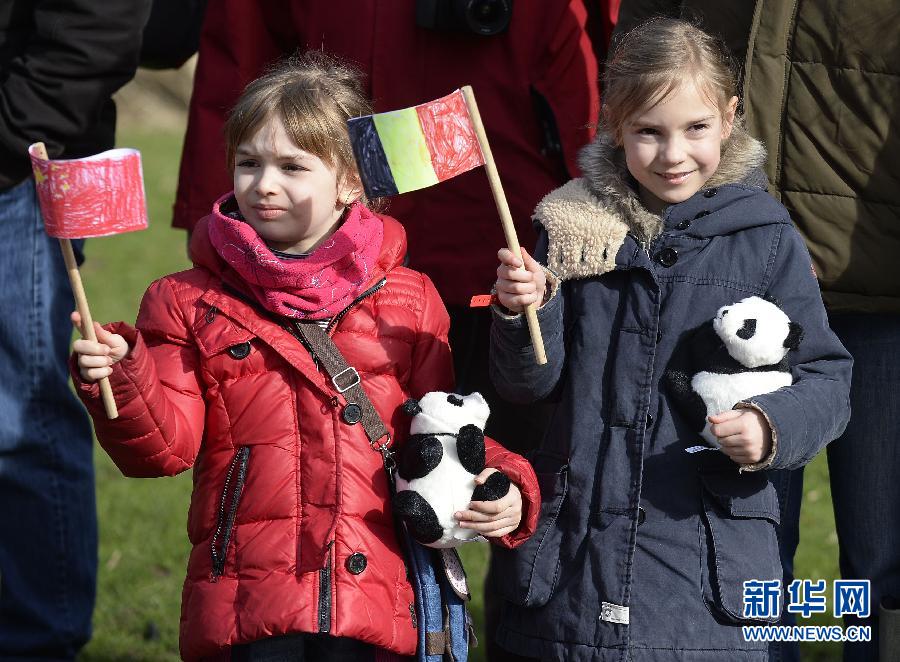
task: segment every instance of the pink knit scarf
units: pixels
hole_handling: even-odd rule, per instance
[[[235,274],[225,273],[226,282],[250,294],[269,311],[291,318],[314,320],[331,318],[349,305],[372,280],[374,267],[383,242],[383,222],[359,202],[349,208],[340,227],[305,259],[283,260],[276,257],[252,227],[244,221],[227,216],[219,210],[225,198],[216,203],[209,224],[209,238],[218,253],[230,266]]]

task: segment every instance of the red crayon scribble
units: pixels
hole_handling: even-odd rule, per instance
[[[135,150],[117,149],[84,159],[48,161],[39,158],[30,150],[37,191],[47,233],[52,237],[68,239],[103,236],[147,228],[147,214],[141,167],[140,154]]]
[[[458,90],[449,95],[431,102],[415,107],[431,156],[433,168],[440,182],[484,164],[483,157],[468,112],[462,92]]]

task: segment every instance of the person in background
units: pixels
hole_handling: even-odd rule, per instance
[[[7,660],[72,660],[90,637],[97,573],[97,530],[91,430],[87,416],[69,388],[66,361],[72,331],[67,318],[74,304],[58,242],[45,235],[27,152],[29,144],[43,140],[51,158],[77,158],[103,151],[114,146],[116,115],[111,95],[133,77],[138,61],[142,29],[149,12],[149,0],[111,0],[101,3],[84,0],[51,1],[4,2],[0,11],[0,224],[6,238],[0,268],[0,503],[5,514],[0,520],[0,658]],[[74,244],[80,259],[82,241]]]
[[[743,105],[747,127],[767,145],[770,154],[765,166],[771,193],[785,205],[810,252],[831,325],[855,359],[851,392],[852,418],[844,434],[827,448],[842,578],[871,581],[870,618],[845,617],[845,625],[871,625],[873,640],[844,643],[844,659],[848,662],[875,660],[880,650],[882,659],[900,660],[900,409],[897,405],[900,392],[900,230],[900,96],[900,8],[890,0],[865,0],[851,4],[833,0],[802,3],[624,0],[615,39],[653,14],[680,15],[700,20],[704,28],[724,40],[743,69]],[[798,541],[802,473],[797,470],[783,489],[782,553],[788,570]]]

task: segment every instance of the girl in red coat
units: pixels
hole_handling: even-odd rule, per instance
[[[428,277],[401,266],[407,248],[401,224],[366,208],[346,129],[346,119],[371,113],[355,71],[317,52],[289,62],[250,84],[231,113],[224,132],[235,191],[221,198],[195,229],[190,246],[194,269],[161,278],[146,291],[136,324],[96,325],[98,341],[76,340],[75,386],[93,416],[99,441],[126,476],[163,476],[194,467],[194,487],[187,524],[192,548],[183,593],[180,645],[184,659],[281,660],[379,660],[414,653],[413,595],[395,535],[381,455],[372,450],[362,425],[347,422],[342,415],[346,402],[295,335],[297,324],[317,324],[326,329],[347,361],[360,373],[363,387],[395,440],[402,440],[409,422],[399,405],[433,390],[453,390],[447,312]],[[525,460],[488,441],[487,466],[502,469],[518,486],[497,502],[471,504],[459,520],[499,544],[513,547],[530,535],[536,521],[537,481]],[[109,376],[121,416],[107,420],[95,381]]]

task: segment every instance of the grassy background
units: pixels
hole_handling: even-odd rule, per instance
[[[79,659],[86,661],[162,661],[178,659],[177,639],[181,588],[188,552],[185,524],[192,479],[186,474],[173,479],[124,479],[99,448],[96,455],[100,542],[99,592],[94,619],[94,637]],[[134,321],[141,295],[153,279],[187,267],[184,232],[170,227],[182,133],[178,129],[146,131],[137,126],[120,131],[119,144],[142,150],[151,228],[142,232],[89,241],[87,248],[88,260],[82,271],[94,319]],[[796,570],[797,578],[837,578],[837,546],[824,456],[819,458],[808,467],[801,526],[802,535]],[[476,624],[482,624],[481,582],[486,564],[486,547],[471,544],[462,549],[474,594],[472,608]],[[804,660],[840,660],[840,644],[804,644]],[[833,618],[811,618],[806,624],[832,624]],[[471,657],[477,662],[483,659],[483,649],[474,649]]]

